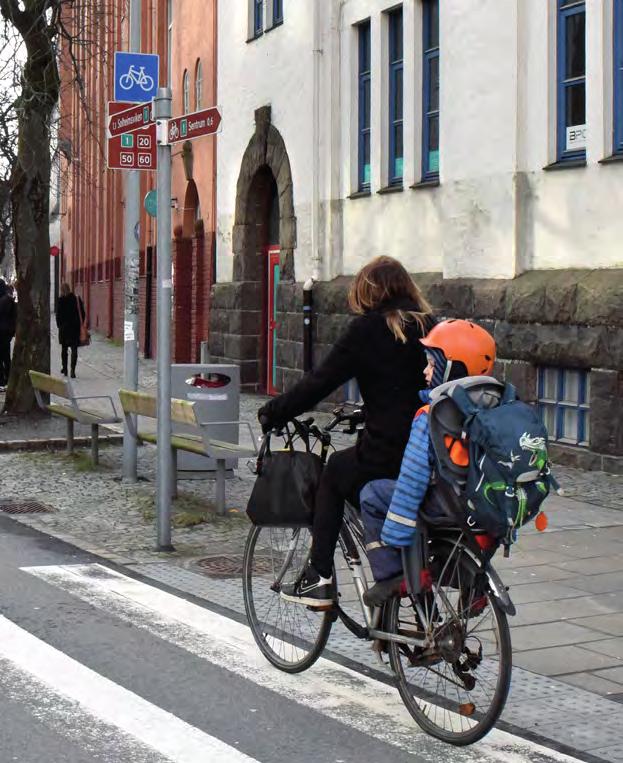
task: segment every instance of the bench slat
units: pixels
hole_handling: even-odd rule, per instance
[[[54,414],[77,421],[81,420],[81,423],[87,424],[98,424],[107,418],[94,411],[89,411],[81,408],[78,415],[75,410],[75,409],[69,406],[53,402],[47,406],[49,411]]]
[[[157,419],[157,400],[155,396],[147,393],[120,389],[119,396],[124,412],[141,416]],[[197,425],[193,402],[172,398],[171,401],[171,420],[176,423]]]
[[[35,371],[29,369],[29,374],[32,386],[36,389],[46,393],[55,395],[66,399],[70,399],[71,395],[68,388],[68,383],[64,380],[50,375]]]
[[[187,435],[173,434],[171,438],[171,444],[175,449],[193,453],[203,456],[207,456],[207,454],[202,439],[192,435]],[[153,444],[157,444],[157,434],[152,432],[139,432],[138,436],[140,440]]]

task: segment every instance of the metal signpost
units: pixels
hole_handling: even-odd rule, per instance
[[[109,124],[111,139],[119,139],[121,144],[118,156],[118,166],[130,170],[126,175],[124,218],[125,307],[124,314],[124,386],[133,391],[138,388],[139,258],[139,237],[135,234],[140,214],[140,183],[138,169],[154,169],[155,134],[152,127],[141,133],[133,133],[134,126],[142,126],[149,122],[149,105],[144,108],[130,108],[131,114],[116,114],[111,116]],[[141,0],[130,0],[130,29],[129,52],[116,52],[114,70],[114,96],[116,102],[149,103],[156,94],[159,75],[159,56],[140,53],[141,41]],[[134,483],[137,478],[137,444],[126,425],[124,429],[123,478]]]
[[[222,123],[218,106],[172,119],[171,114],[172,97],[170,88],[159,88],[151,106],[118,101],[110,103],[108,123],[109,167],[129,169],[128,177],[138,177],[137,169],[157,169],[157,190],[148,192],[144,202],[146,211],[157,218],[157,323],[158,329],[157,374],[157,548],[164,551],[172,551],[170,516],[174,483],[173,456],[171,448],[171,324],[173,291],[171,249],[171,144],[216,133]],[[138,387],[138,347],[137,338],[138,316],[138,186],[135,194],[128,184],[126,195],[126,311],[124,327],[125,366],[124,383],[129,390]],[[127,97],[136,99],[158,80],[157,66],[142,62],[144,55],[135,56],[117,53],[115,57],[115,97],[127,90]],[[136,481],[136,444],[126,428],[124,439],[124,478]]]
[[[154,102],[154,115],[156,120],[158,145],[157,211],[157,378],[157,484],[156,497],[158,550],[173,550],[171,539],[170,512],[174,481],[172,451],[170,446],[171,430],[171,329],[172,295],[171,226],[171,148],[166,139],[167,122],[171,115],[172,94],[170,88],[160,88]]]
[[[217,107],[171,119],[171,91],[167,88],[159,90],[154,102],[154,116],[156,120],[158,149],[157,213],[157,253],[158,302],[157,308],[158,342],[157,361],[158,377],[157,426],[158,454],[157,483],[157,533],[159,550],[172,550],[170,517],[171,499],[174,482],[173,454],[169,444],[171,436],[171,325],[172,303],[171,222],[171,144],[217,132],[221,122],[220,112]]]

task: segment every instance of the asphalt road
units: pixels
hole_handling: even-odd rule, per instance
[[[257,652],[246,626],[188,599],[106,566],[98,559],[0,516],[0,763],[88,763],[99,760],[108,763],[221,763],[295,763],[450,762],[503,761],[549,763],[573,759],[498,730],[472,749],[449,748],[422,733],[407,716],[393,687],[323,659],[307,673],[291,677],[270,667]]]

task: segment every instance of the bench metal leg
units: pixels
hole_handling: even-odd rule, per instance
[[[172,499],[176,499],[178,497],[177,474],[177,449],[172,448],[172,494],[171,492]]]
[[[67,453],[72,454],[74,449],[74,421],[68,417],[67,422]]]
[[[226,463],[223,459],[217,460],[216,489],[216,502],[217,514],[221,516],[225,514],[225,497]]]
[[[98,465],[99,461],[99,425],[95,424],[91,424],[91,449],[92,461],[94,465]]]

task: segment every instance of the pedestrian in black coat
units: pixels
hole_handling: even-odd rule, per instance
[[[420,405],[419,392],[424,386],[423,370],[426,365],[424,349],[419,341],[434,324],[431,308],[402,264],[390,257],[378,257],[363,268],[354,279],[349,296],[349,305],[356,315],[320,366],[304,376],[292,389],[268,402],[257,414],[264,429],[281,425],[311,408],[350,379],[356,378],[365,406],[366,418],[365,431],[356,446],[332,454],[324,470],[316,496],[310,566],[291,592],[283,591],[283,597],[312,606],[325,605],[335,595],[331,577],[334,552],[343,519],[345,498],[358,507],[360,490],[369,481],[381,478],[397,478],[415,412]]]
[[[82,299],[73,293],[69,285],[65,282],[61,287],[61,294],[58,300],[56,315],[56,321],[59,332],[59,342],[61,346],[61,360],[62,364],[61,373],[66,376],[67,372],[68,350],[71,350],[71,378],[76,378],[75,373],[77,361],[81,326],[85,319],[86,314]]]
[[[3,279],[0,279],[0,387],[4,388],[8,382],[11,366],[11,341],[15,335],[16,327],[16,304],[12,292]]]

